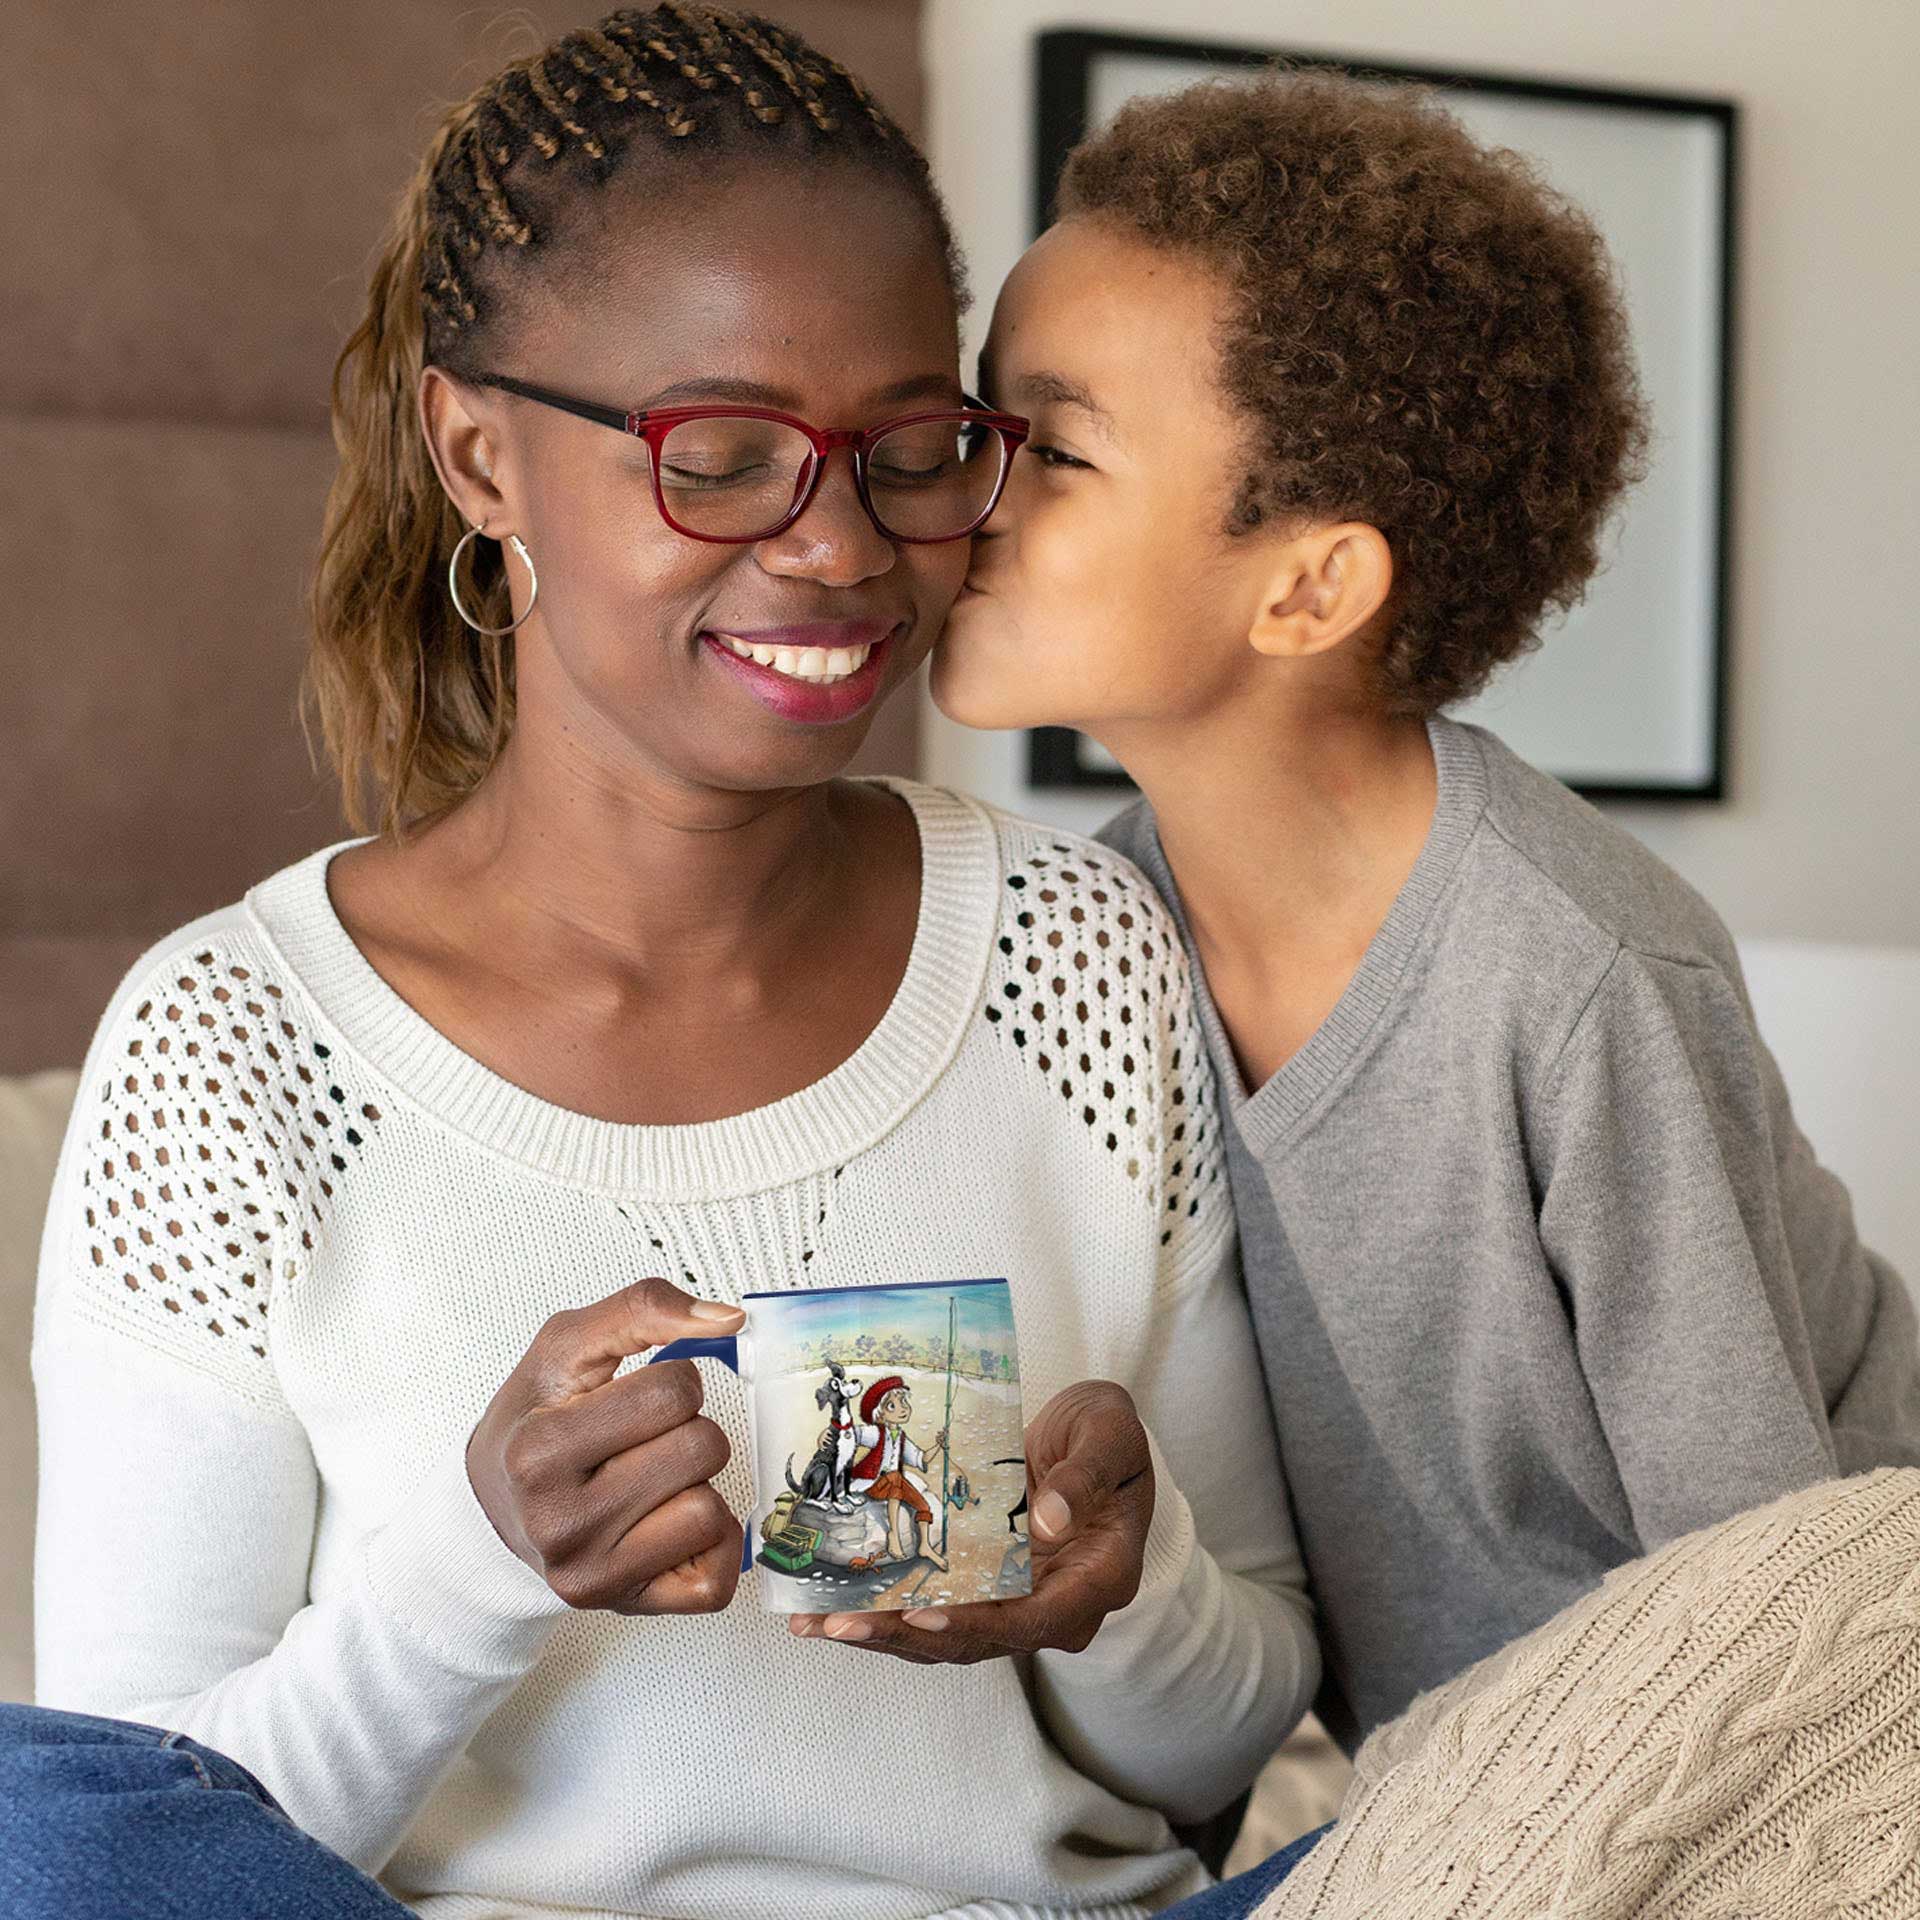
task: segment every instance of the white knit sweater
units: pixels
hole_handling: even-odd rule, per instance
[[[33,1355],[42,1440],[35,1628],[39,1701],[180,1728],[252,1767],[298,1822],[435,1920],[550,1914],[713,1920],[1152,1913],[1206,1880],[1166,1823],[1211,1811],[1247,1781],[1307,1705],[1319,1672],[1303,1582],[1239,1286],[1218,1126],[1176,940],[1146,883],[1107,850],[905,783],[922,838],[922,904],[907,973],[879,1027],[834,1073],[778,1103],[711,1124],[648,1127],[595,1120],[531,1097],[459,1050],[391,991],[330,908],[324,849],[163,943],[134,967],[97,1032],[63,1153],[43,1250]],[[464,1476],[464,1440],[543,1320],[652,1271],[726,1302],[751,1289],[1006,1275],[1012,1284],[1028,1413],[1079,1378],[1126,1382],[1154,1439],[1159,1490],[1140,1595],[1081,1654],[930,1668],[790,1635],[745,1579],[724,1614],[644,1620],[568,1609],[495,1535]],[[702,1361],[710,1409],[737,1447],[720,1487],[737,1512],[750,1506],[743,1399],[734,1375]]]

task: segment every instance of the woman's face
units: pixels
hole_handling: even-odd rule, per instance
[[[467,517],[524,538],[539,578],[537,605],[516,635],[517,729],[593,755],[611,781],[634,773],[701,788],[764,790],[818,783],[840,770],[860,744],[877,704],[911,676],[938,631],[968,566],[969,542],[896,546],[862,510],[846,451],[834,452],[809,508],[791,527],[754,545],[705,544],[675,532],[658,515],[643,441],[496,390],[459,385],[457,406],[439,402],[441,459],[493,470]],[[621,409],[732,403],[781,409],[824,429],[865,426],[959,401],[957,321],[939,248],[929,224],[899,186],[843,167],[747,169],[651,201],[616,182],[593,210],[588,289],[545,297],[486,369]],[[787,648],[795,673],[740,657],[739,647]],[[512,560],[517,607],[524,607],[525,572]]]
[[[1032,416],[1032,431],[993,519],[976,542],[973,568],[933,660],[932,694],[947,716],[977,728],[1075,725],[1112,744],[1138,725],[1201,713],[1254,667],[1247,636],[1267,580],[1258,541],[1236,541],[1223,532],[1244,457],[1244,434],[1214,377],[1224,292],[1206,269],[1096,221],[1070,218],[1048,231],[1019,262],[999,297],[981,371],[988,403]]]

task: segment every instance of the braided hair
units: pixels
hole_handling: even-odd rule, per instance
[[[478,634],[458,619],[445,592],[445,567],[464,529],[431,463],[416,409],[420,373],[430,363],[459,375],[482,371],[532,290],[566,282],[582,264],[566,247],[571,213],[586,194],[632,168],[754,156],[786,165],[848,160],[897,182],[930,225],[956,306],[966,305],[964,267],[924,157],[855,76],[787,29],[762,18],[681,0],[661,0],[613,13],[506,67],[445,114],[396,208],[371,278],[366,312],[337,357],[330,396],[338,456],[310,600],[312,644],[303,693],[340,779],[349,822],[395,834],[448,809],[494,765],[512,727],[512,639]],[[503,626],[512,616],[499,546],[478,540],[468,602],[483,625]]]

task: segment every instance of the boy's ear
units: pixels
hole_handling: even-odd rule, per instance
[[[1271,658],[1302,658],[1324,653],[1366,627],[1387,600],[1393,581],[1392,553],[1383,534],[1369,524],[1353,522],[1322,526],[1286,540],[1276,553],[1247,639],[1256,651]]]

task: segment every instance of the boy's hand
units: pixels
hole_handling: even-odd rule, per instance
[[[924,1664],[965,1663],[1046,1649],[1081,1651],[1110,1613],[1129,1604],[1138,1589],[1155,1492],[1147,1438],[1128,1391],[1112,1381],[1087,1381],[1065,1389],[1047,1403],[1026,1430],[1033,1593],[1025,1598],[895,1612],[875,1611],[789,1617],[795,1637],[827,1637]]]

